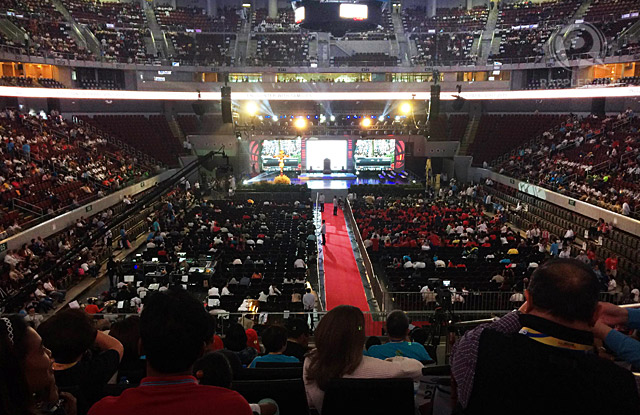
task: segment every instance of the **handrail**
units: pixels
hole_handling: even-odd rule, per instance
[[[12,198],[14,208],[19,208],[27,211],[33,213],[35,213],[42,216],[44,213],[44,209],[38,206],[20,199],[14,198],[13,200]]]
[[[349,199],[346,198],[344,213],[346,218],[348,219],[352,227],[359,250],[362,258],[365,271],[365,275],[371,288],[372,288],[374,298],[378,304],[380,311],[386,311],[387,309],[385,302],[385,296],[384,294],[385,290],[379,279],[375,274],[371,260],[365,247],[363,241],[361,234],[354,217]]]

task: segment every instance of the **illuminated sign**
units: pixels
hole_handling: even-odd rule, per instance
[[[368,6],[361,4],[355,4],[341,3],[339,9],[339,14],[340,18],[358,20],[366,20],[368,17]]]
[[[305,20],[305,7],[300,7],[296,9],[295,10],[295,23],[298,24]]]

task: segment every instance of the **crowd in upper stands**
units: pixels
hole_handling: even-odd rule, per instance
[[[498,168],[500,172],[549,188],[585,201],[628,216],[635,212],[640,204],[640,189],[637,182],[640,178],[640,138],[638,134],[639,120],[630,109],[615,116],[602,116],[590,115],[586,117],[569,116],[560,124],[542,134],[542,140],[536,144],[524,147]]]
[[[8,12],[7,18],[26,33],[24,39],[0,37],[1,44],[21,49],[26,53],[51,57],[129,63],[157,64],[162,57],[188,65],[202,64],[207,65],[283,65],[308,66],[315,62],[315,57],[308,56],[309,35],[301,31],[292,9],[279,9],[276,18],[269,18],[267,9],[259,8],[250,12],[244,9],[220,8],[214,13],[198,7],[176,7],[161,4],[153,9],[157,23],[171,44],[168,50],[155,50],[147,17],[140,5],[124,2],[91,2],[83,0],[72,0],[61,2],[73,20],[69,20],[48,0],[20,2],[5,0],[0,7]],[[426,8],[407,8],[402,11],[403,31],[410,35],[410,51],[416,50],[409,58],[413,64],[444,65],[474,64],[480,46],[478,40],[487,23],[489,12],[497,6],[496,39],[490,46],[489,59],[504,62],[536,62],[546,57],[561,58],[590,53],[600,44],[608,46],[597,53],[608,55],[628,55],[638,48],[636,41],[622,34],[638,20],[637,12],[640,8],[637,0],[620,1],[602,0],[592,3],[584,11],[583,21],[602,33],[602,41],[590,41],[590,26],[571,34],[572,38],[556,56],[549,56],[548,41],[554,31],[571,21],[582,4],[579,0],[540,3],[520,2],[475,7],[469,10],[464,7],[436,9],[434,17],[428,17]],[[391,10],[383,9],[381,26],[368,32],[346,34],[342,39],[348,41],[371,40],[394,40],[396,36]],[[396,65],[399,55],[385,56],[384,52],[379,56],[330,56],[333,65],[368,65],[375,66]],[[233,42],[245,22],[250,28],[249,56],[234,62]],[[72,29],[74,22],[84,25],[89,41],[81,40]],[[292,56],[292,62],[286,62],[287,54]],[[94,34],[98,44],[92,45]]]
[[[14,199],[26,202],[31,210],[37,209],[43,214],[59,213],[63,209],[80,206],[82,202],[92,197],[103,195],[113,189],[117,189],[129,181],[147,175],[149,171],[140,161],[127,155],[104,140],[90,133],[84,128],[67,121],[54,111],[49,116],[24,114],[11,109],[0,112],[0,125],[2,160],[0,180],[2,184],[1,195],[5,211],[0,225],[2,230],[10,225],[8,217],[21,223],[26,222],[25,217],[13,210]]]

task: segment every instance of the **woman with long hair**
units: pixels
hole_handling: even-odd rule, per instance
[[[332,379],[341,378],[410,378],[417,380],[421,377],[423,365],[419,361],[402,357],[395,357],[391,359],[383,360],[362,355],[366,339],[364,315],[357,307],[343,305],[335,308],[328,312],[320,321],[315,332],[315,339],[316,349],[311,352],[305,360],[303,377],[309,406],[316,409],[321,413],[325,390]]]
[[[0,317],[0,415],[42,415],[46,414],[67,415],[76,415],[76,402],[74,397],[67,393],[59,393],[56,385],[52,366],[51,351],[44,347],[42,340],[36,331],[25,323],[22,317],[18,316]]]

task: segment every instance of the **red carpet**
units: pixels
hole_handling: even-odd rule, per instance
[[[340,209],[337,216],[333,216],[333,203],[326,203],[322,216],[326,223],[326,244],[324,248],[324,259],[326,306],[328,311],[339,305],[353,305],[366,313],[369,309],[359,271],[354,257],[343,213]]]

